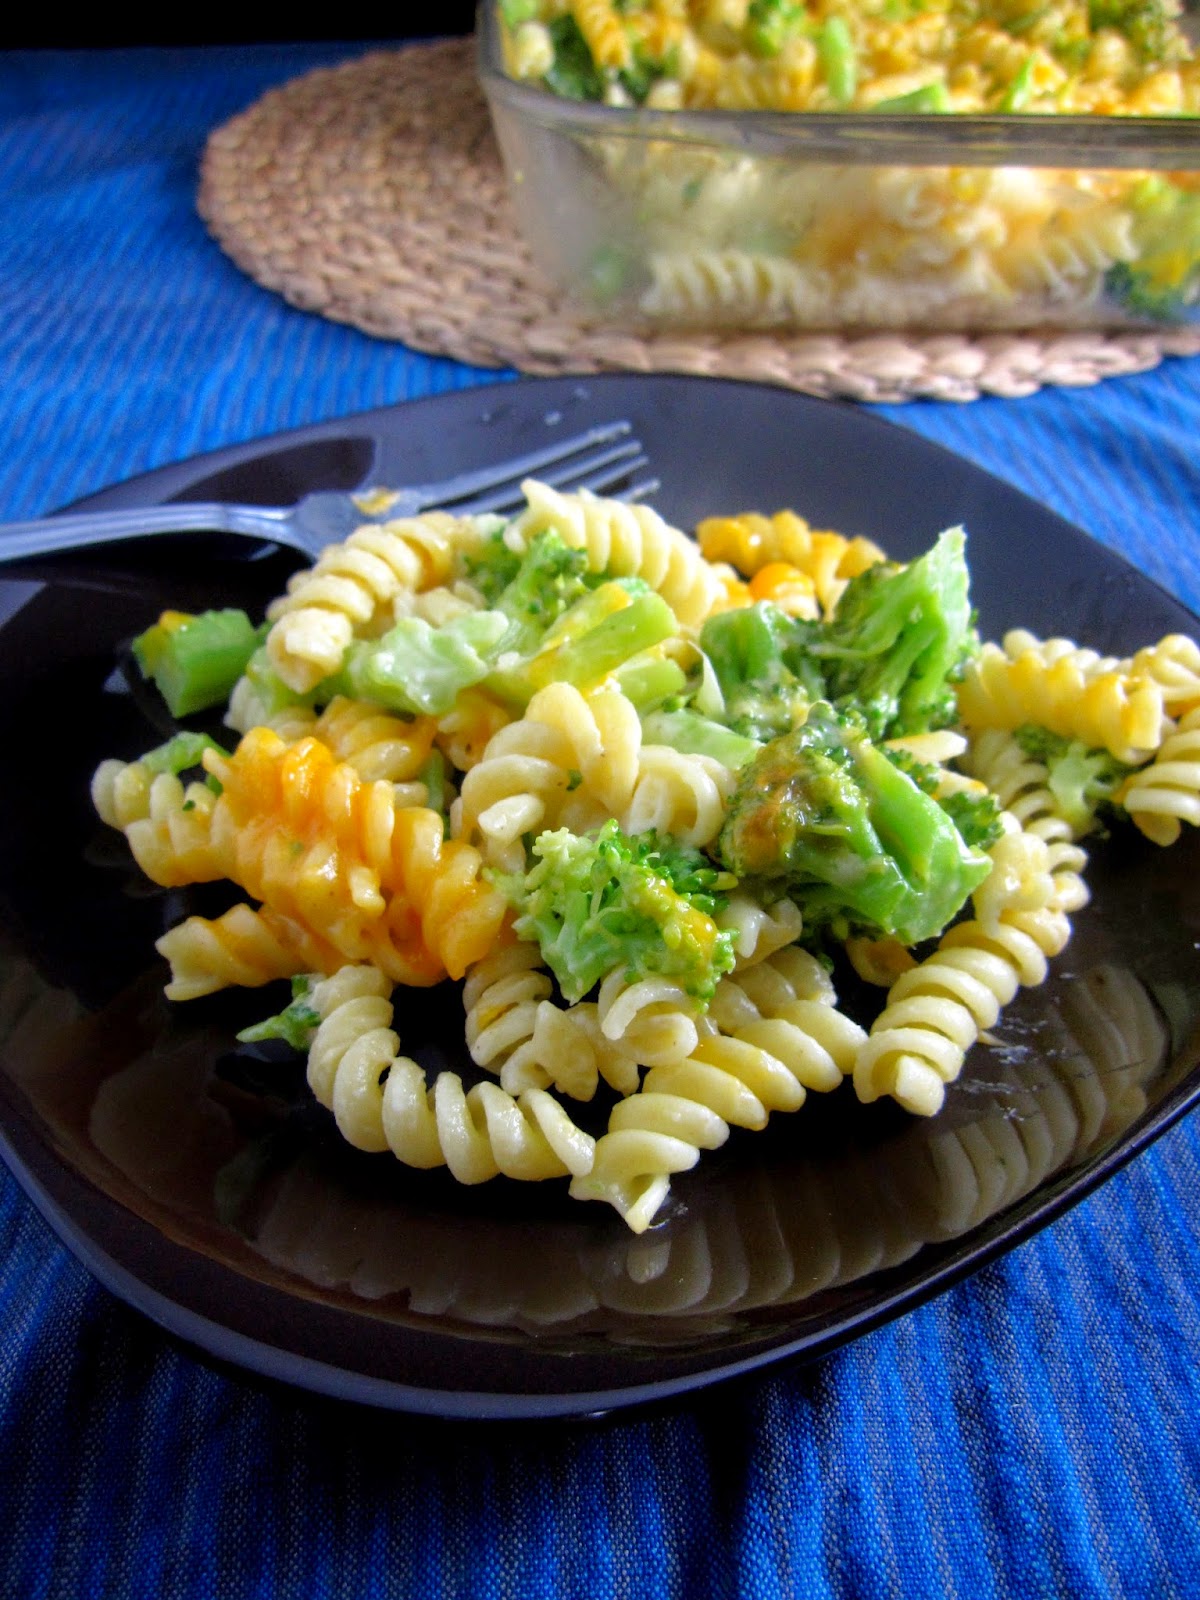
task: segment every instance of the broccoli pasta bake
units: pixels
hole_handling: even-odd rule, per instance
[[[1200,182],[1193,120],[1200,111],[1200,61],[1174,0],[685,0],[502,0],[485,17],[483,78],[519,217],[541,266],[593,313],[652,326],[755,329],[1127,326],[1186,321],[1200,282]],[[1120,140],[1114,123],[1153,118],[1166,142]],[[1093,126],[1060,149],[1055,121],[1090,118]],[[930,125],[916,142],[888,129],[916,114]],[[838,143],[837,124],[845,118],[856,130]],[[977,118],[990,119],[984,132],[963,131]]]
[[[1200,821],[1200,648],[1174,633],[1123,659],[1019,630],[981,640],[971,604],[966,531],[948,527],[917,558],[901,563],[869,539],[813,527],[794,509],[721,512],[685,532],[651,507],[527,480],[517,515],[378,514],[293,577],[260,619],[235,609],[163,613],[132,642],[133,669],[160,695],[177,731],[133,760],[105,759],[92,777],[92,804],[150,880],[169,889],[224,882],[237,892],[223,913],[179,915],[158,940],[172,1001],[196,1001],[231,986],[284,990],[238,1038],[282,1041],[306,1059],[308,1086],[350,1144],[460,1181],[553,1180],[575,1199],[604,1202],[638,1233],[663,1216],[673,1180],[731,1137],[834,1092],[929,1117],[1018,990],[1042,984],[1086,898],[1087,839],[1101,829],[1130,828],[1163,848]],[[428,1070],[404,1053],[405,1026],[426,989],[461,986],[463,1070]],[[875,1006],[839,1003],[846,978]]]

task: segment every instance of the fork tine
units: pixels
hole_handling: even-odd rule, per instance
[[[424,506],[450,506],[467,499],[472,499],[472,510],[491,509],[475,502],[474,498],[538,473],[585,451],[609,444],[630,434],[632,425],[625,419],[597,426],[569,438],[562,439],[524,455],[435,484],[418,486],[412,491]]]
[[[572,484],[574,490],[586,489],[601,496],[611,489],[615,489],[634,473],[649,465],[649,458],[643,453],[618,465],[593,472]],[[625,499],[638,498],[639,492],[646,492],[635,486],[613,497]],[[653,480],[655,487],[658,480]]]
[[[566,489],[618,483],[649,461],[636,439],[600,449],[539,474],[540,480],[553,487]],[[521,485],[530,474],[525,475],[487,495],[472,499],[469,508],[473,513],[514,510],[524,505],[524,496]]]

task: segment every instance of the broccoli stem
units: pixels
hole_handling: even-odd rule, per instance
[[[244,611],[224,608],[194,615],[171,611],[162,612],[158,622],[134,639],[132,651],[143,676],[154,682],[173,717],[186,716],[224,702],[260,643],[260,634]]]
[[[683,692],[687,684],[687,676],[676,662],[662,655],[655,649],[639,653],[620,665],[612,675],[621,691],[640,713],[651,711],[668,699]]]
[[[838,106],[847,106],[853,101],[857,85],[857,65],[854,43],[845,18],[839,15],[831,15],[823,25],[817,39],[818,55],[831,96]]]
[[[666,745],[684,754],[698,754],[712,757],[733,770],[741,768],[756,755],[762,747],[758,741],[738,733],[691,710],[683,709],[669,712],[657,711],[643,718],[643,730],[647,741]]]
[[[626,603],[580,634],[566,630],[529,660],[496,668],[486,680],[486,687],[516,706],[524,706],[537,690],[554,681],[565,682],[583,690],[599,682],[638,654],[677,634],[679,625],[669,606],[660,596],[648,590],[630,595],[625,591]],[[563,622],[599,598],[599,589],[564,616]]]
[[[870,109],[877,112],[896,113],[909,113],[946,112],[951,109],[948,93],[943,82],[934,82],[903,94],[878,101]]]

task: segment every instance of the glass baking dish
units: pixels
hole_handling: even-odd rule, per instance
[[[1200,318],[1200,118],[1193,115],[932,114],[925,112],[674,110],[566,99],[509,75],[504,34],[492,2],[478,12],[478,64],[520,226],[541,271],[587,320],[637,329],[832,331],[895,329],[978,332],[1042,328],[1145,329],[1185,324]]]

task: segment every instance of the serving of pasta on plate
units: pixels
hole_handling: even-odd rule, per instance
[[[172,1001],[291,982],[292,999],[238,1036],[249,1043],[281,1039],[306,1058],[308,1083],[349,1144],[474,1185],[495,1178],[556,1181],[575,1199],[605,1202],[637,1233],[663,1218],[673,1181],[730,1138],[832,1092],[929,1118],[1019,989],[1041,984],[1085,901],[1088,836],[1127,829],[1167,847],[1200,818],[1200,648],[1173,633],[1123,659],[1019,630],[981,641],[971,600],[967,532],[951,526],[918,558],[900,563],[870,539],[813,527],[795,510],[711,515],[689,534],[651,508],[527,481],[519,515],[376,517],[294,576],[260,621],[236,610],[163,614],[132,643],[134,669],[160,692],[179,732],[133,761],[104,760],[92,777],[92,803],[152,882],[169,889],[228,882],[244,896],[218,916],[185,915],[158,939]],[[401,1043],[424,989],[460,982],[468,1073],[420,1067]],[[879,998],[871,1015],[838,1003],[843,974]]]

